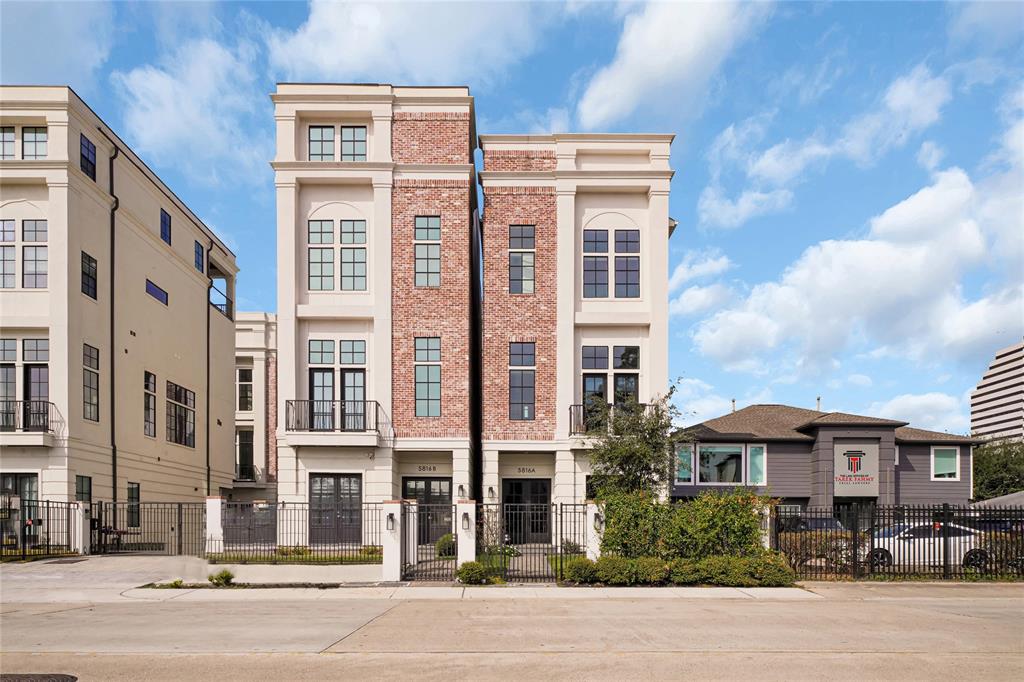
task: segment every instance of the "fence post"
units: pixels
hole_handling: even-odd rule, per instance
[[[759,508],[759,515],[761,531],[762,546],[766,549],[772,549],[772,536],[773,518],[775,507],[766,505]]]
[[[941,526],[942,534],[943,568],[943,578],[948,580],[951,576],[950,551],[950,531],[949,527],[951,514],[949,503],[942,504],[942,522]]]
[[[89,540],[90,535],[89,520],[86,510],[86,503],[79,501],[74,506],[69,509],[71,520],[72,537],[70,539],[72,550],[82,555],[86,555],[90,553]]]
[[[853,549],[852,564],[852,577],[857,580],[860,576],[860,548],[861,540],[860,536],[861,514],[861,503],[856,501],[853,505],[852,540]]]
[[[382,581],[387,582],[399,582],[402,577],[402,546],[402,504],[400,500],[384,501],[380,506],[381,511],[380,526],[382,530]]]
[[[467,562],[476,560],[476,505],[473,500],[458,500],[456,507],[457,559],[457,568]]]
[[[597,503],[588,500],[586,507],[586,555],[589,560],[596,561],[600,556],[600,547],[604,521]]]
[[[224,547],[223,540],[222,509],[223,498],[218,496],[206,497],[206,530],[205,553],[207,554],[223,552]]]
[[[180,501],[177,505],[177,555],[182,555],[183,551],[183,506]]]

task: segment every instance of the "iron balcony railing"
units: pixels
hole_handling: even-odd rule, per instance
[[[290,431],[315,432],[376,432],[381,435],[381,425],[387,423],[387,418],[378,402],[374,401],[345,400],[339,401],[312,400],[286,400],[286,429]]]
[[[56,407],[52,402],[36,400],[0,400],[0,432],[29,432],[54,433],[59,420],[59,414]]]
[[[257,470],[254,464],[237,463],[236,466],[236,471],[235,480],[249,482],[258,480]]]
[[[576,404],[570,405],[569,431],[570,435],[584,435],[604,431],[609,428],[609,423],[613,422],[616,413],[631,409],[646,411],[652,408],[652,404],[642,403],[605,404],[598,402],[589,402],[585,404]]]

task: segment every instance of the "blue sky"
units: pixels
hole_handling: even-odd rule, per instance
[[[811,406],[820,394],[824,408],[904,418],[921,427],[962,432],[968,430],[968,393],[996,349],[1021,340],[1024,325],[1024,3],[849,3],[574,3],[143,3],[1,3],[0,79],[5,83],[69,83],[235,249],[241,266],[239,308],[274,310],[274,208],[271,170],[274,128],[268,95],[277,80],[468,84],[476,98],[480,132],[665,131],[676,133],[671,214],[681,223],[671,243],[671,372],[681,379],[678,402],[690,422],[728,412],[730,399]]]

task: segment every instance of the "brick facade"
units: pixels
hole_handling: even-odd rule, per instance
[[[443,438],[448,437],[470,438],[470,309],[471,277],[470,252],[471,188],[469,180],[397,180],[392,190],[392,384],[393,424],[399,437]],[[437,336],[441,338],[442,380],[441,416],[436,418],[415,417],[414,340],[416,336]],[[441,216],[441,269],[440,288],[415,287],[414,242],[415,216]]]
[[[471,164],[470,136],[471,126],[469,112],[394,112],[392,126],[392,155],[394,163],[441,164]]]
[[[556,426],[556,343],[557,231],[556,196],[553,187],[488,187],[484,199],[486,221],[484,249],[483,422],[484,440],[553,439]],[[509,420],[509,342],[531,341],[536,344],[536,400],[534,421]],[[508,278],[509,228],[510,224],[531,224],[535,226],[535,294],[510,294]]]
[[[550,171],[556,168],[557,161],[554,152],[548,151],[518,150],[485,150],[483,156],[484,170],[491,171],[521,172],[526,171]]]
[[[267,470],[266,475],[268,482],[276,481],[277,475],[277,443],[276,436],[278,407],[277,402],[277,355],[269,352],[266,357],[265,369],[266,373],[266,427],[265,440],[266,466]]]

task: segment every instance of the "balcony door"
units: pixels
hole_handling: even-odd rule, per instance
[[[332,369],[316,368],[309,368],[309,397],[310,403],[309,414],[311,418],[310,430],[329,431],[334,429],[334,374]]]
[[[584,423],[586,430],[590,431],[600,426],[600,422],[606,410],[607,398],[607,374],[583,374],[582,398]]]
[[[628,374],[616,373],[614,377],[614,402],[616,406],[623,406],[631,401],[638,402],[639,398],[638,380],[639,374]]]
[[[364,369],[342,369],[340,373],[342,408],[343,421],[342,428],[347,431],[366,431],[365,373]]]
[[[0,431],[13,431],[17,422],[16,415],[17,404],[16,399],[16,387],[15,383],[16,369],[13,364],[9,365],[0,365]]]
[[[25,401],[24,408],[24,429],[30,431],[47,431],[49,427],[48,421],[49,415],[49,398],[48,365],[42,364],[26,364],[24,368]]]

